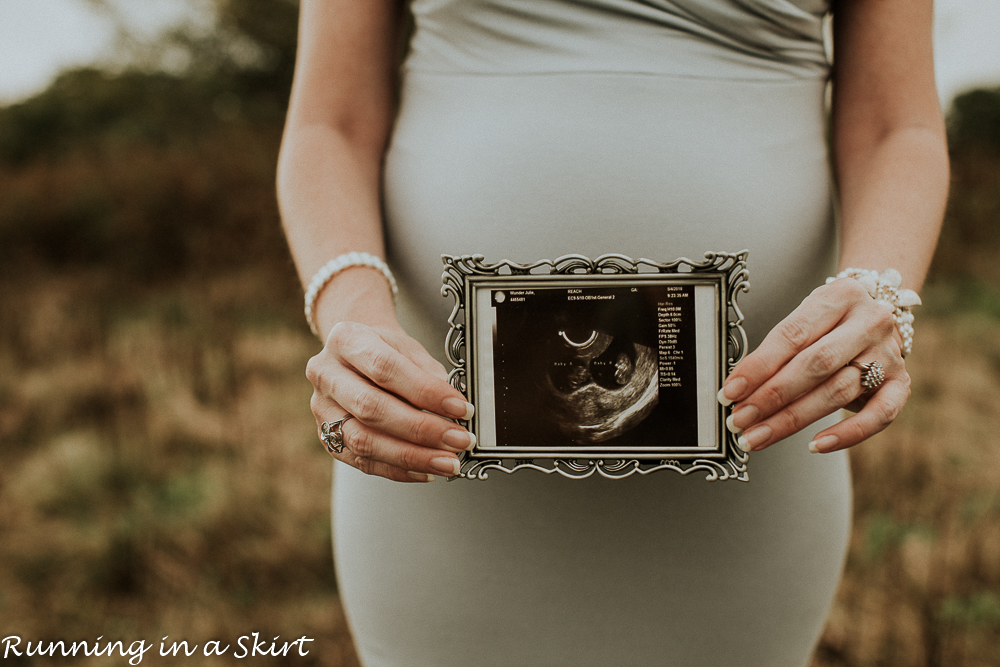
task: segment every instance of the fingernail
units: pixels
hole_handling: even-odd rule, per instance
[[[448,398],[443,401],[442,407],[446,415],[452,418],[466,421],[472,418],[474,414],[474,405],[458,398]]]
[[[460,464],[457,458],[450,457],[440,457],[430,460],[430,467],[437,472],[450,477],[458,475],[460,471]]]
[[[755,406],[748,405],[740,407],[736,410],[727,418],[726,423],[727,427],[731,432],[736,433],[744,430],[757,421],[759,417],[759,411]]]
[[[737,400],[740,399],[747,386],[746,378],[738,377],[724,384],[724,385],[717,394],[717,398],[720,404],[727,407]]]
[[[812,453],[827,453],[839,444],[839,437],[832,435],[827,435],[814,440],[809,443],[809,451]]]
[[[772,429],[766,425],[761,425],[747,431],[738,438],[738,445],[744,452],[748,452],[752,451],[769,440],[772,434]]]
[[[437,478],[433,475],[423,473],[411,471],[407,471],[407,476],[412,480],[416,482],[434,482]]]
[[[734,402],[725,397],[724,392],[726,387],[722,387],[717,394],[717,400],[722,406],[727,407]]]
[[[737,429],[733,423],[733,413],[727,417],[725,422],[727,428],[731,433],[740,434],[742,433],[742,429]]]
[[[442,438],[443,443],[449,448],[457,452],[462,451],[468,451],[474,448],[477,441],[475,435],[467,431],[457,429],[453,429],[446,432]]]

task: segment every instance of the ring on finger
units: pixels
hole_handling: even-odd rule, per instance
[[[851,361],[849,365],[861,370],[861,385],[866,392],[875,390],[884,382],[885,376],[884,370],[881,364],[877,361],[873,361],[869,363],[863,363],[856,361]]]
[[[349,413],[338,419],[332,422],[323,422],[321,425],[321,439],[327,450],[331,455],[335,454],[339,454],[344,450],[343,424],[354,417]]]

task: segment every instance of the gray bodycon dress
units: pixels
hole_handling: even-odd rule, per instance
[[[829,71],[823,40],[824,0],[413,0],[416,30],[404,69],[402,105],[385,163],[384,200],[391,263],[404,288],[400,314],[406,328],[441,358],[450,300],[440,296],[441,254],[483,253],[488,260],[527,261],[578,252],[592,257],[611,252],[660,260],[701,256],[705,250],[748,250],[752,290],[742,298],[752,347],[834,269],[835,238],[824,122],[824,93]],[[750,483],[712,483],[667,472],[615,481],[598,478],[575,481],[528,471],[479,480],[400,485],[336,464],[333,499],[335,555],[340,592],[365,667],[548,666],[804,667],[825,621],[842,567],[850,520],[850,483],[846,455],[810,455],[806,445],[820,424],[749,458]]]

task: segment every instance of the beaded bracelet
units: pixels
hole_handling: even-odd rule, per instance
[[[304,310],[306,319],[313,334],[319,337],[319,332],[315,322],[313,313],[315,302],[324,286],[338,273],[350,267],[361,266],[373,268],[381,272],[389,283],[394,299],[398,293],[398,288],[395,278],[386,263],[378,257],[365,252],[350,252],[338,256],[328,262],[318,270],[311,280],[306,290],[304,299],[305,303]]]
[[[920,298],[915,291],[908,289],[899,289],[902,282],[901,274],[895,269],[887,268],[880,274],[875,270],[848,268],[833,277],[827,278],[826,284],[840,278],[850,277],[862,284],[874,299],[885,301],[893,307],[893,319],[902,340],[902,356],[909,355],[912,349],[914,315],[910,312],[912,307],[921,304]]]

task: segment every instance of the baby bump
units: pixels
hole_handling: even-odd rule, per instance
[[[572,481],[530,472],[492,475],[487,481],[413,485],[390,484],[338,464],[334,487],[334,537],[340,590],[362,658],[370,665],[622,665],[625,645],[632,664],[720,665],[738,655],[744,665],[803,665],[811,651],[836,587],[849,528],[850,496],[846,455],[816,456],[807,452],[808,431],[751,458],[750,483],[717,483],[665,473],[641,478]],[[403,290],[404,323],[434,352],[441,352],[450,301],[440,296],[441,254],[483,253],[489,259],[532,260],[575,252],[595,256],[613,251],[653,259],[700,256],[705,250],[750,250],[752,292],[743,300],[753,342],[832,271],[833,234],[822,110],[822,82],[744,83],[649,76],[590,74],[517,76],[442,75],[411,72],[385,168],[384,194],[390,258]],[[570,331],[577,366],[599,374],[601,357],[621,361],[611,343]],[[640,367],[639,354],[624,350],[623,373]],[[570,389],[578,378],[566,374],[552,379]]]
[[[639,74],[462,75],[409,72],[403,94],[403,103],[386,161],[384,193],[391,261],[421,311],[429,314],[440,335],[449,305],[440,295],[441,254],[481,253],[491,260],[506,258],[521,261],[578,253],[594,256],[610,252],[663,260],[680,256],[699,257],[707,250],[750,250],[751,292],[746,299],[751,339],[755,341],[832,270],[833,234],[828,166],[823,127],[823,81],[803,80],[781,82],[701,80]]]

